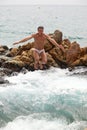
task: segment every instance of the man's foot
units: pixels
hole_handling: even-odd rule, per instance
[[[40,62],[39,66],[40,70],[43,70],[43,66]]]

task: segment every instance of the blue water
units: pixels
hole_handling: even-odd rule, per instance
[[[20,73],[17,76],[13,75],[10,77],[5,77],[5,79],[9,80],[10,84],[3,86],[0,85],[0,130],[84,130],[87,126],[87,75],[82,75],[82,72],[87,72],[87,68],[78,67],[73,72],[69,72],[68,69],[50,68],[49,70],[43,71],[40,70],[32,72],[27,72],[26,74]],[[58,29],[63,32],[63,38],[68,38],[72,41],[78,41],[82,47],[86,46],[87,40],[87,16],[86,14],[87,10],[86,6],[42,6],[0,6],[0,43],[4,45],[8,45],[9,47],[13,46],[12,43],[16,41],[37,31],[36,28],[40,25],[44,25],[46,33],[51,33]]]

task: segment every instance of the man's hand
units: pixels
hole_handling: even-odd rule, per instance
[[[59,45],[59,47],[64,53],[65,51],[65,50],[63,46],[61,45]]]
[[[15,43],[12,44],[14,45],[19,44],[19,42],[15,42]]]

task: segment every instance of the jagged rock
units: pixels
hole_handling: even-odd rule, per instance
[[[65,61],[63,52],[58,48],[54,47],[53,49],[49,51],[49,53],[58,65],[62,68],[66,68],[67,66],[66,62]]]
[[[23,51],[29,50],[28,51],[32,48],[34,47],[34,42],[30,43],[28,43],[22,46],[19,46],[18,50],[17,55],[21,55]]]
[[[72,68],[75,66],[87,66],[87,47],[81,48],[80,49],[80,45],[76,42],[71,43],[69,40],[70,39],[66,39],[62,40],[62,36],[63,36],[62,32],[58,30],[57,30],[52,34],[48,34],[54,39],[55,39],[58,44],[62,44],[65,50],[65,53],[59,48],[56,47],[48,40],[45,41],[45,48],[44,48],[46,52],[47,58],[47,65],[46,67],[48,68],[52,66],[54,67],[67,68],[67,67]],[[20,46],[17,48],[12,48],[10,49],[6,46],[0,46],[1,51],[0,52],[0,67],[4,68],[11,69],[12,72],[10,73],[9,74],[12,74],[13,71],[15,73],[23,70],[25,74],[27,71],[25,70],[34,70],[34,61],[32,48],[34,47],[34,42],[30,43],[28,43],[24,45]],[[6,74],[8,75],[8,73],[3,72],[5,71],[0,71],[1,76],[4,76]],[[24,67],[24,70],[23,69]]]
[[[62,44],[65,50],[68,50],[70,48],[71,44],[72,43],[68,40],[70,39],[64,39],[62,42]]]
[[[15,56],[16,54],[17,56],[18,48],[11,48],[7,54],[6,55],[6,56],[11,57]]]
[[[80,52],[80,47],[78,43],[74,42],[73,42],[68,50],[67,49],[66,56],[66,61],[68,65],[69,66],[78,59],[80,58],[80,54],[81,50]]]

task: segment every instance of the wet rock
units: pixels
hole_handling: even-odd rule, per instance
[[[8,61],[9,59],[10,61],[10,58],[4,55],[0,56],[0,67],[2,67],[4,62]]]
[[[21,73],[25,74],[29,71],[27,69],[23,67],[21,71]]]
[[[3,76],[9,75],[7,76],[11,75],[12,71],[11,69],[4,68],[0,68],[0,77]]]
[[[0,77],[0,84],[5,84],[9,83],[9,81],[4,79],[5,78]]]
[[[3,65],[3,67],[10,69],[14,72],[17,71],[18,72],[24,67],[24,63],[21,61],[12,60],[10,61],[6,61]]]

